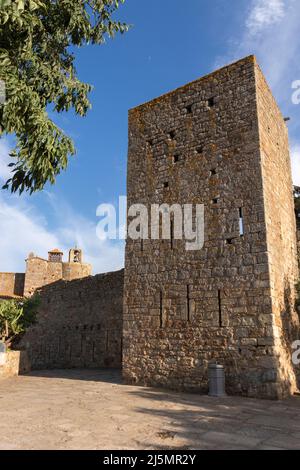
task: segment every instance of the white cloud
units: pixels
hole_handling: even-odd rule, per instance
[[[115,242],[108,240],[99,240],[96,235],[96,227],[98,220],[90,220],[74,211],[65,201],[56,199],[51,193],[44,193],[45,201],[56,222],[54,229],[50,229],[44,216],[33,206],[33,199],[25,195],[19,196],[0,191],[0,272],[24,272],[25,266],[24,260],[31,251],[42,257],[46,257],[48,250],[58,247],[67,255],[70,248],[76,245],[84,250],[85,261],[92,264],[94,273],[116,270],[123,267],[124,247],[122,242]],[[0,181],[9,178],[9,171],[6,165],[9,161],[9,144],[4,140],[0,140]]]
[[[252,0],[250,10],[246,9],[244,13],[244,26],[240,32],[239,36],[233,36],[228,39],[228,51],[225,56],[217,58],[217,67],[229,63],[251,54],[255,54],[270,84],[273,91],[277,98],[290,98],[290,88],[292,81],[299,79],[300,63],[298,59],[300,46],[300,37],[299,33],[300,23],[300,15],[299,0]]]
[[[106,272],[123,268],[124,263],[124,244],[122,241],[100,240],[96,234],[96,229],[98,221],[95,214],[95,220],[90,220],[77,212],[69,204],[62,200],[58,200],[53,194],[47,193],[49,204],[56,213],[57,227],[55,231],[57,237],[68,247],[77,246],[83,249],[85,256],[85,260],[93,265],[94,272]]]
[[[0,197],[0,231],[1,235],[0,242],[0,251],[1,255],[0,262],[0,271],[19,272],[23,272],[25,267],[24,261],[29,252],[34,251],[38,254],[44,255],[50,247],[54,247],[59,245],[59,241],[55,235],[47,231],[43,221],[32,211],[29,205],[22,202],[18,203],[10,203],[4,202],[3,197]]]
[[[12,160],[9,156],[10,148],[8,143],[6,139],[1,137],[0,142],[0,183],[5,182],[10,176],[10,169],[8,165]]]
[[[291,140],[294,144],[292,155],[292,161],[294,170],[293,175],[295,183],[300,180],[295,168],[299,169],[296,149],[300,148],[299,134],[300,128],[299,115],[300,105],[296,106],[292,104],[292,83],[300,78],[300,63],[299,59],[300,45],[300,15],[299,0],[251,0],[250,9],[244,10],[244,25],[239,35],[228,39],[228,54],[224,57],[219,57],[216,64],[218,67],[234,61],[251,54],[255,54],[276,99],[284,115],[291,117],[289,128]]]
[[[294,184],[298,186],[300,186],[300,144],[294,146],[291,151],[292,159],[292,167]]]
[[[252,34],[256,34],[261,31],[266,27],[273,25],[279,22],[284,18],[285,14],[285,9],[286,5],[283,0],[253,0],[248,18],[247,17],[246,25],[251,35]]]

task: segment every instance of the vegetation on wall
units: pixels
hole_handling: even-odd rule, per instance
[[[7,300],[0,302],[0,337],[5,343],[10,348],[16,340],[20,339],[20,337],[26,330],[30,326],[35,323],[36,319],[37,309],[40,301],[38,296],[33,296],[35,297],[19,300]]]
[[[0,100],[0,134],[13,134],[16,139],[16,147],[11,155],[16,161],[10,164],[12,168],[12,175],[3,188],[16,192],[41,190],[47,182],[54,183],[57,175],[67,167],[68,157],[75,153],[73,142],[49,117],[48,111],[61,112],[73,109],[77,115],[85,116],[90,106],[88,95],[92,88],[91,85],[81,82],[78,78],[74,63],[75,57],[71,47],[80,47],[90,44],[103,44],[106,38],[127,31],[128,26],[114,19],[115,14],[123,0],[0,0],[0,87],[5,85],[6,99]]]

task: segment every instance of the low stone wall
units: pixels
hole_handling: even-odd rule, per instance
[[[59,281],[44,287],[38,291],[41,301],[36,324],[29,329],[16,347],[27,351],[31,362],[31,369],[71,368],[95,368],[102,367],[121,368],[122,332],[123,290],[124,270],[116,272],[93,276],[73,281]]]
[[[7,351],[5,354],[5,362],[0,368],[0,378],[6,378],[25,374],[30,372],[31,368],[29,359],[26,351]]]

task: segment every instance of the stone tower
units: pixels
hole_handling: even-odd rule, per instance
[[[203,250],[185,251],[185,240],[127,240],[125,279],[123,361],[124,376],[127,382],[166,386],[178,389],[207,391],[208,363],[217,361],[225,366],[228,393],[267,398],[279,398],[295,392],[296,384],[291,359],[291,343],[298,326],[298,318],[294,310],[294,285],[298,275],[296,248],[296,233],[287,127],[255,58],[251,56],[130,111],[129,118],[128,207],[140,202],[150,208],[150,204],[205,204],[205,240]]]
[[[48,252],[48,260],[39,257],[31,253],[26,261],[26,268],[25,279],[24,296],[31,296],[38,288],[55,282],[61,280],[71,281],[76,279],[80,279],[91,275],[92,269],[90,264],[83,263],[83,259],[82,250],[76,248],[69,251],[69,262],[63,262],[63,252],[58,249],[54,249]]]

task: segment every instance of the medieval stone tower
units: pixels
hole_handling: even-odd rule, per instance
[[[123,356],[124,377],[129,382],[166,386],[181,389],[207,390],[208,363],[217,361],[225,366],[228,392],[267,398],[279,398],[292,393],[296,387],[290,349],[294,331],[298,326],[298,318],[294,310],[294,286],[298,273],[296,249],[296,233],[287,127],[255,58],[251,56],[130,111],[129,120],[128,205],[143,203],[150,209],[150,204],[205,204],[205,242],[202,250],[186,251],[184,240],[153,240],[128,240],[126,248]]]
[[[91,275],[92,269],[90,264],[83,263],[83,259],[82,250],[76,248],[70,250],[68,262],[63,262],[63,252],[58,249],[54,249],[48,252],[48,261],[31,253],[26,260],[26,267],[24,291],[24,296],[30,296],[39,288],[48,284],[61,280],[71,281],[76,279],[80,279]]]

